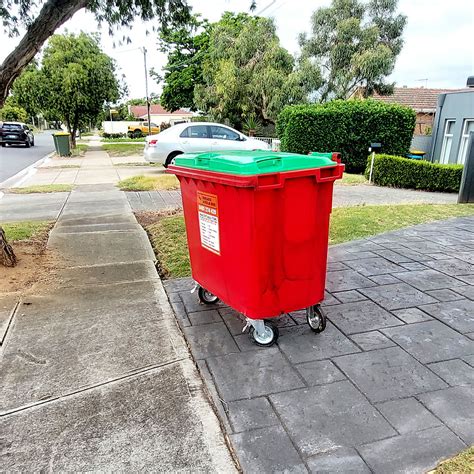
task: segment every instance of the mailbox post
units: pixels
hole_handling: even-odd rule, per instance
[[[371,143],[371,144],[369,148],[369,152],[372,152],[371,163],[369,177],[369,184],[371,184],[372,180],[373,169],[375,157],[375,153],[380,151],[382,147],[381,143],[375,142]]]

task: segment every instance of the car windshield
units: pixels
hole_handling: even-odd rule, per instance
[[[9,130],[21,130],[22,128],[23,127],[19,124],[16,124],[4,123],[3,126],[4,129]]]

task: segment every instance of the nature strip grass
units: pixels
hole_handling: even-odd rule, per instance
[[[454,217],[474,215],[474,205],[460,205],[454,204],[444,205],[419,204],[415,205],[367,206],[335,208],[332,212],[330,230],[330,245],[371,236],[413,225]],[[160,218],[154,223],[145,226],[159,263],[162,275],[168,278],[175,278],[188,276],[191,274],[188,254],[185,223],[182,214]]]
[[[52,226],[52,222],[48,221],[21,221],[23,222],[3,223],[1,225],[5,231],[7,239],[10,242],[22,241],[26,240],[33,239],[38,236],[40,236]]]
[[[102,145],[102,150],[107,152],[111,156],[127,156],[133,154],[143,154],[144,148],[144,144],[111,143],[107,143]]]
[[[173,175],[163,174],[156,176],[147,176],[143,175],[135,176],[122,180],[118,184],[119,188],[124,191],[139,191],[174,190],[179,189],[179,180]]]
[[[52,184],[48,185],[35,185],[23,187],[14,188],[10,188],[8,191],[9,193],[18,194],[47,193],[62,192],[69,192],[73,190],[73,185],[67,184]]]

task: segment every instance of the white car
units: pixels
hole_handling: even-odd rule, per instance
[[[169,164],[173,164],[176,156],[183,153],[213,152],[233,150],[270,150],[271,148],[267,143],[247,136],[227,126],[216,123],[200,122],[190,122],[178,124],[167,129],[158,134],[146,137],[146,141],[144,155],[146,160],[151,163],[161,163],[167,168]]]

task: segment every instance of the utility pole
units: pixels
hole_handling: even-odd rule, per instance
[[[151,124],[150,107],[150,103],[148,87],[148,81],[147,60],[147,51],[145,47],[142,48],[142,50],[144,57],[145,80],[146,96],[147,108],[148,130],[148,135],[151,135]]]

